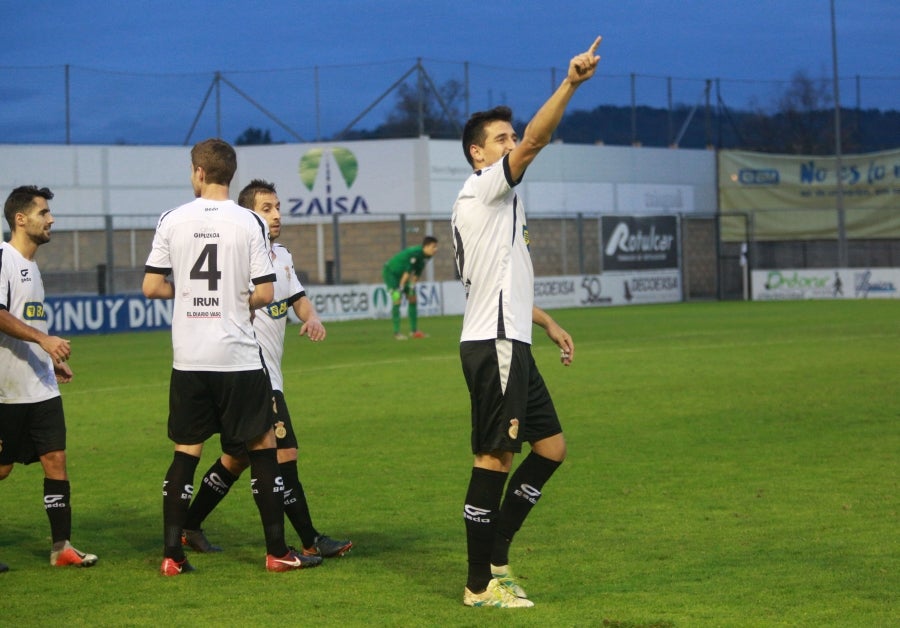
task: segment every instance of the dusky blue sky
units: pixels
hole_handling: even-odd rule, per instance
[[[248,125],[271,129],[274,139],[297,140],[278,121],[304,140],[336,133],[358,116],[419,60],[436,84],[464,77],[464,62],[471,63],[471,109],[507,102],[525,118],[538,107],[573,55],[584,50],[598,33],[603,36],[599,74],[585,95],[579,94],[571,107],[588,109],[601,104],[628,104],[635,84],[639,103],[667,106],[666,79],[671,76],[675,103],[695,104],[701,99],[705,79],[722,79],[721,97],[731,108],[770,102],[797,70],[830,81],[832,74],[831,17],[829,0],[646,0],[542,1],[340,0],[296,2],[89,0],[19,2],[0,0],[0,142],[62,142],[66,140],[64,66],[70,65],[70,138],[73,143],[181,143],[192,129],[197,140],[228,125],[221,135],[231,140]],[[841,103],[866,108],[900,109],[900,36],[900,3],[895,0],[835,0]],[[357,127],[372,128],[381,122],[395,100],[387,98],[361,120]],[[216,90],[203,103],[218,70],[231,82],[219,85],[223,115],[216,117]],[[247,95],[270,114],[248,105]]]

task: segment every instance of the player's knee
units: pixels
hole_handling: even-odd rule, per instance
[[[230,473],[236,477],[240,476],[245,469],[249,466],[249,457],[245,456],[241,457],[236,457],[226,453],[221,456],[221,463]]]
[[[66,479],[66,456],[64,450],[55,450],[42,455],[40,459],[46,477],[50,479]]]
[[[402,298],[402,294],[399,289],[395,289],[391,291],[391,297],[393,305],[400,305]]]
[[[10,464],[11,465],[4,465],[0,466],[0,481],[6,479],[10,474],[12,470],[14,465]]]
[[[564,461],[567,455],[567,447],[566,442],[561,433],[555,436],[531,443],[533,451],[544,458],[560,463]]]
[[[293,462],[298,459],[298,448],[279,448],[277,451],[277,459],[279,464]]]

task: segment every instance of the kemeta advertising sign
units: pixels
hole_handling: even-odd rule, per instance
[[[390,318],[392,302],[384,284],[359,284],[357,285],[318,285],[306,287],[307,295],[320,318],[326,321],[381,318]],[[419,316],[435,316],[442,314],[441,284],[433,282],[418,282],[416,288],[418,311]],[[406,316],[407,303],[404,298],[401,308],[402,315]]]
[[[602,268],[606,271],[677,269],[679,257],[678,244],[678,220],[676,216],[635,217],[630,216],[605,216],[600,218],[603,249],[603,259]]]

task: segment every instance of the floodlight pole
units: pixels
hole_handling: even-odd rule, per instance
[[[847,268],[848,262],[845,213],[843,198],[841,123],[840,100],[835,13],[834,0],[830,0],[831,33],[833,72],[835,142],[836,172],[837,181],[836,196],[836,203],[838,226],[838,267]]]

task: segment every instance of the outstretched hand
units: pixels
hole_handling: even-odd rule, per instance
[[[574,85],[579,85],[591,78],[594,74],[600,59],[596,52],[603,38],[598,36],[587,51],[572,58],[569,65],[568,72],[568,81]]]

